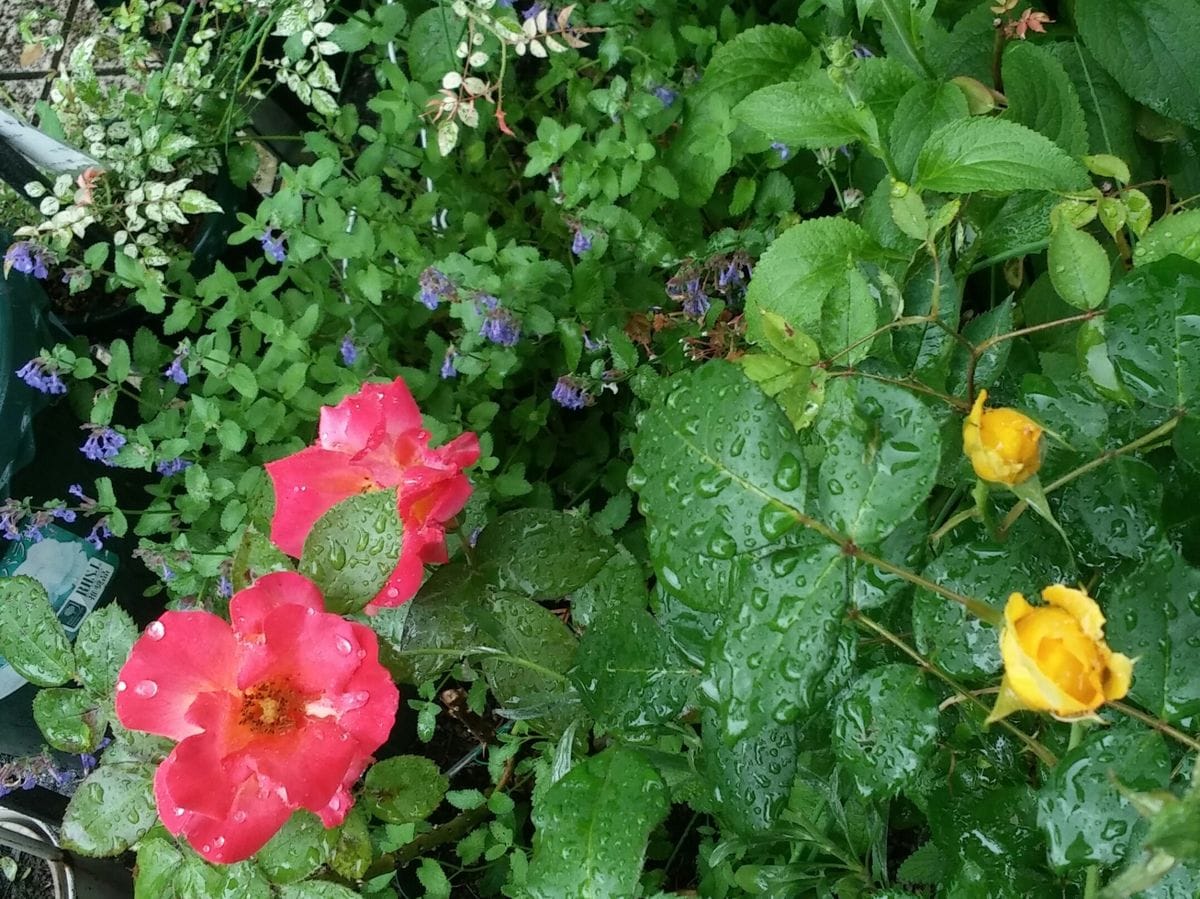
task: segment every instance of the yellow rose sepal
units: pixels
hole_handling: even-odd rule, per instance
[[[987,720],[989,724],[1019,710],[1046,711],[1062,721],[1091,717],[1103,703],[1124,697],[1129,689],[1134,661],[1110,649],[1104,639],[1105,619],[1097,604],[1085,591],[1055,584],[1041,591],[1046,606],[1032,606],[1021,593],[1012,593],[1006,605],[1000,644],[1005,671],[996,703]]]

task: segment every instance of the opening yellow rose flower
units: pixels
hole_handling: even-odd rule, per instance
[[[1041,463],[1041,441],[1043,430],[1039,425],[1018,411],[1009,408],[985,409],[987,391],[981,390],[963,427],[963,447],[977,475],[984,481],[1012,486],[1022,483],[1037,473]]]
[[[1089,715],[1105,702],[1125,697],[1131,682],[1133,661],[1123,654],[1112,652],[1104,640],[1104,617],[1095,601],[1084,591],[1054,584],[1041,591],[1047,606],[1033,606],[1019,593],[1013,593],[1007,601],[1000,645],[1005,671],[997,701],[987,721],[992,722],[1021,709],[1048,712],[1059,718],[1074,718]]]

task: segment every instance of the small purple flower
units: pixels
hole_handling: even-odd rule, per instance
[[[107,465],[111,465],[110,460],[115,457],[127,441],[125,437],[111,428],[107,427],[91,425],[85,425],[84,428],[90,428],[90,434],[80,449],[86,457],[93,461],[99,461]]]
[[[862,44],[855,44],[853,51],[853,55],[859,59],[871,58],[875,55],[869,48]]]
[[[156,470],[162,477],[168,477],[180,473],[191,466],[192,462],[179,458],[172,458],[174,459],[162,460],[156,464]]]
[[[102,541],[112,536],[112,532],[107,523],[107,517],[96,523],[89,534],[85,539],[97,550],[103,549],[103,545]]]
[[[28,539],[30,539],[35,543],[39,543],[44,539],[44,535],[36,521],[31,521],[26,527],[23,536]]]
[[[50,509],[51,516],[56,519],[69,523],[75,522],[77,516],[74,510],[64,507]]]
[[[449,347],[446,352],[439,371],[441,379],[452,379],[457,377],[458,373],[455,362],[459,355],[453,347]]]
[[[498,298],[490,294],[478,293],[474,299],[476,309],[481,312],[488,311],[494,311],[500,308],[500,302]]]
[[[480,330],[480,336],[500,346],[511,347],[516,345],[519,341],[521,333],[520,323],[513,314],[499,305],[495,297],[483,295],[476,300],[485,312],[485,318]]]
[[[11,268],[23,274],[29,274],[38,279],[46,279],[49,275],[47,264],[49,257],[46,249],[29,241],[20,241],[10,245],[4,256],[4,266],[6,275]]]
[[[791,150],[789,146],[779,141],[771,142],[770,148],[777,153],[781,161],[787,161],[791,155]]]
[[[163,372],[164,376],[178,385],[182,386],[188,383],[189,377],[183,365],[183,362],[189,354],[190,350],[189,346],[185,343],[179,346],[169,366]]]
[[[664,85],[660,85],[651,89],[650,93],[656,97],[661,102],[664,107],[670,107],[675,103],[678,97],[678,92]]]
[[[168,566],[164,563],[161,567],[161,576],[164,581],[171,581],[176,577],[176,573]]]
[[[233,586],[231,581],[226,575],[222,574],[218,580],[217,591],[220,596],[224,598],[230,598],[233,593]]]
[[[590,396],[584,388],[572,377],[568,375],[559,377],[551,393],[551,398],[562,407],[572,410],[579,410],[585,408],[590,403]]]
[[[419,277],[419,284],[420,290],[418,296],[419,302],[431,311],[436,310],[440,302],[444,299],[452,301],[456,292],[454,285],[446,275],[434,267],[427,267]]]
[[[687,282],[684,296],[682,300],[682,307],[686,316],[700,320],[705,316],[710,307],[710,299],[701,286],[698,278],[693,278]]]
[[[348,367],[354,365],[358,358],[358,349],[349,333],[343,337],[340,347],[340,353],[343,364]]]
[[[85,776],[91,772],[97,765],[98,761],[95,755],[87,753],[84,753],[79,756],[81,766]]]
[[[267,257],[280,264],[285,261],[287,254],[285,243],[286,236],[283,232],[276,238],[272,228],[267,228],[258,238]]]
[[[24,366],[16,371],[17,376],[28,386],[45,394],[57,395],[66,393],[66,388],[57,371],[52,368],[40,357],[36,357],[27,362]]]
[[[526,21],[535,17],[544,10],[549,9],[545,5],[535,0],[526,9],[521,12],[522,21]]]
[[[82,486],[77,483],[69,485],[68,489],[68,493],[81,500],[86,500],[87,498],[84,493]]]
[[[475,527],[468,536],[468,545],[473,548],[475,547],[482,532],[483,528],[481,527]]]
[[[584,347],[590,352],[595,352],[601,349],[604,345],[602,341],[597,341],[590,336],[586,330],[583,331],[583,339]]]
[[[592,237],[586,233],[581,229],[576,229],[573,240],[571,249],[574,255],[581,256],[592,248]]]

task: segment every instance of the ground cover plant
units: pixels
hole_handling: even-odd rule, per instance
[[[93,614],[71,646],[33,581],[9,579],[0,594],[0,653],[42,689],[35,710],[51,747],[89,754],[111,739],[69,805],[62,832],[74,851],[135,859],[138,897],[663,896],[1192,898],[1199,892],[1200,530],[1190,497],[1200,485],[1200,97],[1189,84],[1200,47],[1200,3],[1190,0],[699,3],[367,3],[347,9],[306,0],[302,15],[260,10],[299,76],[325,63],[302,149],[230,240],[251,253],[200,278],[183,259],[163,268],[124,254],[14,243],[6,267],[41,278],[73,265],[125,290],[151,317],[124,337],[49,346],[21,375],[81,414],[81,451],[100,464],[155,473],[143,501],[120,501],[104,476],[66,502],[8,501],[10,539],[67,513],[92,515],[94,539],[132,532],[169,608],[141,631],[117,605]]]

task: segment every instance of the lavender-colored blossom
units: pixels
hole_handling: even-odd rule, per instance
[[[770,148],[777,153],[781,161],[787,161],[791,155],[791,149],[787,144],[777,141],[771,143]]]
[[[16,371],[17,376],[30,387],[43,393],[52,395],[65,394],[66,388],[57,371],[52,368],[40,357],[36,357],[27,362],[24,366]]]
[[[181,386],[188,383],[189,377],[183,365],[183,362],[189,354],[190,350],[186,343],[180,345],[175,354],[170,364],[165,368],[163,373],[166,378]]]
[[[454,285],[446,275],[436,268],[428,266],[419,277],[419,290],[418,299],[427,309],[435,310],[443,299],[450,300],[454,299],[455,289]]]
[[[85,539],[97,550],[103,549],[103,540],[112,536],[112,532],[107,523],[107,518],[105,518],[95,524],[89,534]]]
[[[603,342],[593,339],[585,329],[583,335],[583,343],[585,348],[590,352],[595,352],[603,348]]]
[[[27,524],[23,533],[23,537],[31,540],[35,543],[40,543],[44,538],[41,528],[36,521],[32,521]]]
[[[12,268],[23,274],[27,274],[39,279],[46,279],[49,275],[47,264],[49,257],[46,249],[30,241],[20,241],[10,245],[5,253],[4,260],[5,272]]]
[[[176,578],[176,574],[173,569],[172,569],[164,563],[161,567],[161,576],[164,581],[170,581]]]
[[[115,457],[127,441],[125,437],[111,428],[102,426],[86,425],[91,431],[89,436],[81,447],[83,454],[92,461],[98,461],[111,465],[110,460]]]
[[[573,410],[579,410],[585,408],[589,403],[590,397],[586,390],[572,377],[565,374],[558,379],[551,393],[551,398],[562,407]]]
[[[452,379],[457,377],[458,373],[455,362],[459,355],[453,347],[449,347],[446,352],[441,365],[439,373],[442,379]]]
[[[656,97],[661,102],[664,107],[670,107],[675,103],[678,97],[678,92],[664,85],[659,85],[651,89],[650,93]]]
[[[226,575],[222,574],[219,578],[217,587],[217,591],[220,596],[224,598],[230,598],[233,593],[233,586],[231,581]]]
[[[473,548],[475,547],[482,532],[483,528],[481,527],[475,527],[468,536],[468,545]]]
[[[190,461],[180,458],[174,458],[160,461],[156,465],[156,470],[162,477],[168,477],[180,473],[192,465]]]
[[[856,44],[853,49],[853,55],[858,58],[862,59],[874,57],[875,53],[863,44]]]
[[[76,483],[68,486],[68,493],[81,500],[87,499],[83,490],[82,485]]]
[[[692,278],[687,282],[682,302],[683,311],[689,318],[702,319],[711,307],[710,299],[701,286],[698,278]]]
[[[485,317],[479,333],[482,337],[500,346],[511,347],[516,345],[519,341],[521,333],[520,323],[513,314],[499,305],[495,297],[484,295],[476,301],[481,303],[485,311]],[[494,305],[487,305],[486,300],[491,300]]]
[[[283,232],[276,238],[273,228],[267,228],[259,237],[260,243],[265,254],[276,263],[281,263],[285,261],[287,254],[285,243],[286,236]]]
[[[581,256],[592,248],[592,237],[581,229],[576,229],[571,248],[574,255]]]
[[[353,340],[351,334],[346,334],[343,339],[340,346],[340,353],[343,364],[348,367],[354,365],[358,358],[358,349]]]
[[[528,7],[521,12],[522,21],[526,21],[535,17],[543,11],[549,8],[542,3],[535,0]]]
[[[49,510],[52,518],[58,519],[68,523],[72,523],[76,520],[77,516],[75,511],[69,508],[64,507],[54,508]]]
[[[500,308],[500,302],[498,298],[493,295],[482,293],[477,293],[474,299],[476,309],[481,312],[490,311],[494,311]]]

